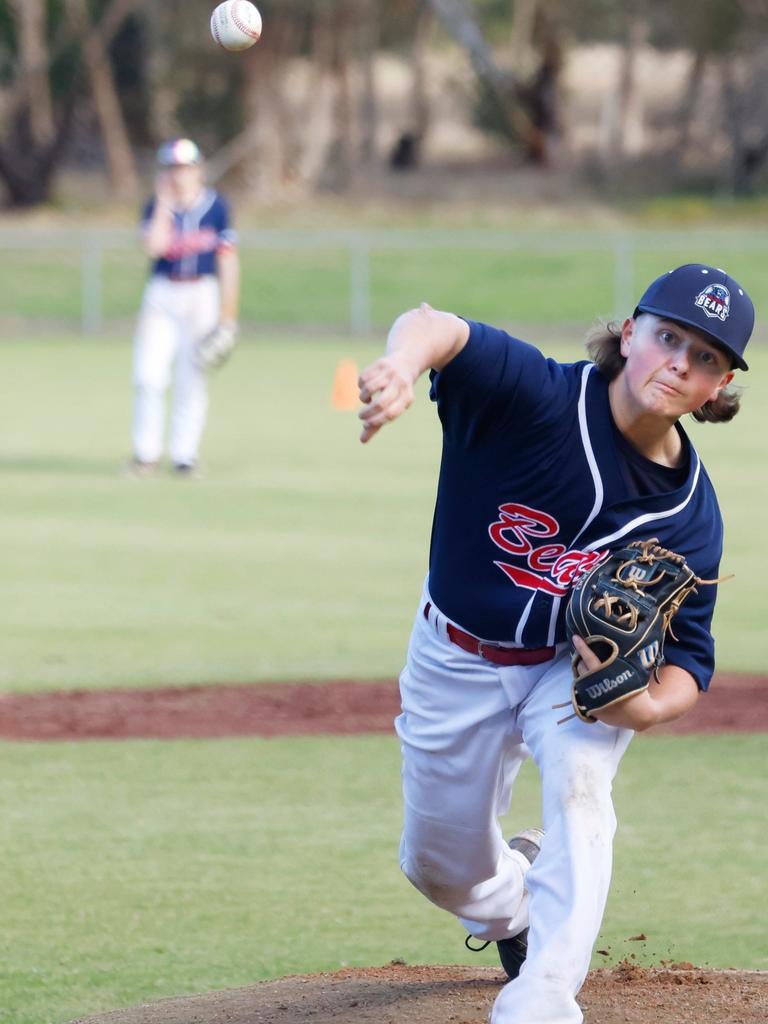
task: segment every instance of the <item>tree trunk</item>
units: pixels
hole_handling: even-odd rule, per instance
[[[107,157],[110,179],[115,197],[121,200],[136,201],[138,194],[138,180],[133,153],[129,140],[107,53],[100,33],[93,30],[85,0],[65,0],[70,22],[78,34],[82,33],[85,37],[83,53],[93,99]]]
[[[53,139],[45,146],[35,146],[30,137],[28,119],[21,110],[14,120],[13,128],[7,143],[0,145],[0,177],[6,186],[10,206],[26,207],[38,205],[49,200],[54,171],[64,149],[71,124],[75,106],[75,91],[65,101]]]
[[[700,92],[705,69],[707,64],[707,54],[701,49],[697,49],[693,56],[693,60],[687,77],[687,81],[679,111],[679,132],[677,147],[680,153],[689,146],[691,129],[693,123],[696,104],[696,100]]]
[[[543,148],[539,130],[518,100],[520,86],[516,76],[499,68],[494,58],[492,51],[475,19],[473,12],[466,0],[425,0],[448,32],[467,54],[477,78],[493,102],[506,135],[513,141],[522,140],[529,154],[541,153]]]
[[[361,166],[368,167],[375,161],[378,120],[375,68],[380,31],[378,5],[377,0],[358,0],[359,45],[361,74],[361,85],[359,107],[360,130],[359,159]]]
[[[720,71],[724,104],[726,130],[730,143],[730,189],[735,196],[747,192],[748,178],[746,171],[746,151],[744,127],[744,108],[739,96],[739,88],[732,62],[727,57],[721,61]]]
[[[637,69],[638,57],[649,36],[649,24],[645,17],[633,17],[628,27],[619,85],[619,108],[620,112],[619,141],[620,153],[628,155],[635,155],[643,151],[645,144],[645,113],[642,93],[637,87]]]
[[[159,7],[153,5],[148,7],[144,15],[147,28],[148,53],[146,67],[146,87],[149,105],[148,117],[150,137],[156,140],[169,138],[175,129],[175,119],[176,97],[170,71],[172,64],[172,54],[167,38],[169,34],[166,16]]]
[[[521,76],[533,73],[534,67],[533,55],[534,51],[534,33],[539,0],[515,0],[513,16],[511,42],[511,64]]]
[[[411,55],[411,94],[406,126],[399,136],[389,158],[390,165],[396,170],[405,170],[415,167],[420,163],[423,146],[429,124],[429,103],[427,85],[426,54],[430,31],[433,24],[433,14],[430,8],[424,6],[418,14],[413,40]]]
[[[308,82],[308,87],[305,95],[303,120],[305,125],[301,158],[301,167],[303,180],[314,185],[320,179],[332,128],[332,111],[335,100],[334,85],[330,72],[333,61],[333,47],[332,28],[327,19],[316,17],[313,22]]]
[[[48,77],[49,58],[46,37],[46,9],[42,0],[12,0],[12,12],[18,28],[19,86],[18,99],[29,111],[30,132],[33,143],[44,146],[50,143],[54,135],[53,109]]]
[[[330,142],[326,151],[324,164],[317,184],[322,189],[337,192],[345,191],[351,183],[353,169],[352,154],[354,142],[353,109],[351,83],[352,72],[349,57],[349,38],[350,12],[345,4],[340,4],[333,13],[329,15],[333,44],[330,73],[333,85],[332,125]]]
[[[550,16],[543,5],[536,9],[536,21],[534,33],[540,37],[536,72],[523,84],[517,86],[517,93],[524,105],[531,124],[531,130],[527,138],[527,156],[531,162],[542,165],[551,163],[556,141],[561,134],[560,113],[560,79],[563,63],[563,54],[559,26]]]

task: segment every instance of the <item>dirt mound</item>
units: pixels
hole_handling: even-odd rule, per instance
[[[503,979],[500,969],[447,966],[415,967],[394,963],[379,969],[343,970],[335,973],[283,978],[250,987],[187,998],[166,1000],[127,1010],[85,1018],[71,1024],[283,1024],[433,1024],[484,1024]],[[592,971],[579,997],[587,1021],[600,1024],[761,1024],[768,1020],[768,973],[703,970],[685,962],[648,970],[627,962],[610,969]]]
[[[22,695],[0,695],[0,738],[15,740],[63,740],[144,738],[169,739],[328,734],[393,733],[393,719],[400,709],[397,680],[363,682],[341,681],[195,686],[137,690],[71,691]],[[768,732],[768,678],[756,675],[718,674],[709,691],[685,717],[653,732],[681,733]]]

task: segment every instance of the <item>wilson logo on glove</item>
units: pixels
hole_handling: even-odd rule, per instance
[[[590,698],[595,699],[606,693],[608,693],[631,678],[632,674],[629,669],[613,679],[604,679],[595,685],[586,687],[586,691]]]

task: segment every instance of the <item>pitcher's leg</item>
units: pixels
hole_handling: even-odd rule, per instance
[[[570,664],[562,656],[535,688],[519,714],[523,735],[541,774],[544,835],[540,853],[525,881],[530,895],[529,912],[528,955],[519,977],[504,987],[495,1004],[491,1019],[494,1024],[580,1024],[582,1015],[575,998],[585,978],[605,908],[612,868],[612,843],[616,825],[611,796],[612,780],[633,733],[597,723],[589,725],[575,718],[558,727],[557,722],[564,712],[552,710],[552,705],[566,700],[570,690]]]
[[[460,917],[470,933],[482,939],[504,938],[523,929],[528,921],[522,880],[529,865],[522,855],[508,848],[496,817],[508,809],[513,781],[527,755],[495,667],[448,645],[419,615],[411,639],[407,664],[401,676],[402,713],[396,722],[403,758],[404,827],[401,844],[401,868],[409,879],[430,901]]]

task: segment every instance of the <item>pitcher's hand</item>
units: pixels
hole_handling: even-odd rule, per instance
[[[397,418],[411,406],[414,396],[414,384],[419,375],[418,371],[402,353],[395,352],[378,359],[361,372],[358,380],[360,399],[365,407],[358,414],[363,426],[359,441],[366,443],[386,424]]]

